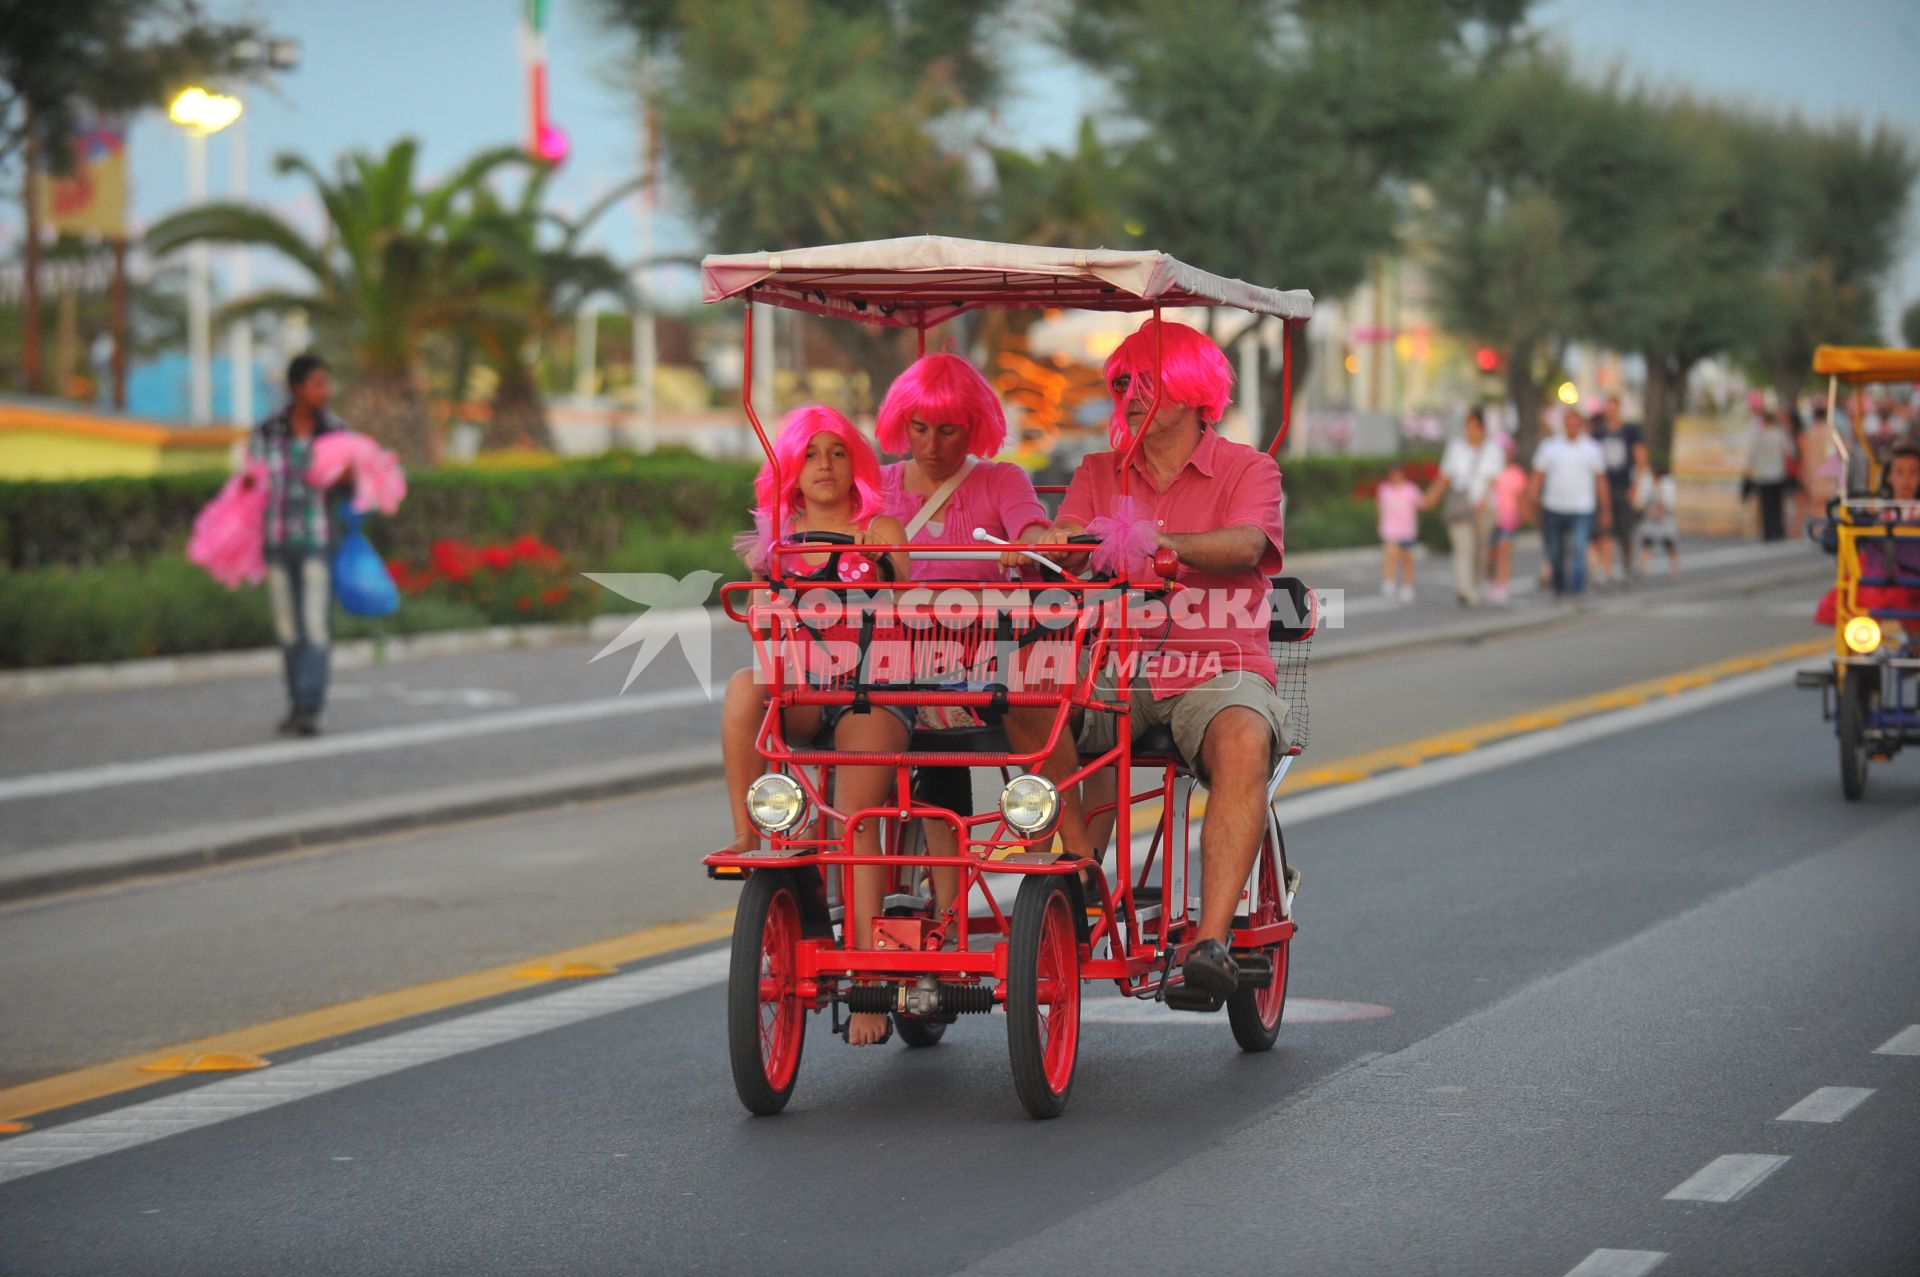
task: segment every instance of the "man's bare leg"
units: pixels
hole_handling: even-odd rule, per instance
[[[1208,776],[1209,799],[1202,831],[1202,911],[1197,938],[1227,943],[1240,896],[1258,854],[1267,821],[1266,788],[1270,775],[1274,733],[1265,717],[1243,706],[1228,706],[1213,717],[1206,730],[1202,752]]]

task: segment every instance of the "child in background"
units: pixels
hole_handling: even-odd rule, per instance
[[[1639,572],[1645,574],[1653,546],[1662,545],[1667,553],[1669,579],[1679,579],[1679,565],[1675,511],[1677,500],[1677,484],[1669,471],[1663,468],[1655,468],[1652,474],[1643,470],[1638,487],[1633,496],[1634,504],[1642,513],[1642,521],[1638,530]]]
[[[1389,598],[1397,597],[1402,603],[1412,603],[1415,597],[1414,551],[1418,535],[1418,513],[1422,498],[1421,489],[1409,479],[1404,466],[1395,464],[1377,488],[1378,532],[1383,544],[1382,595]]]
[[[1525,494],[1529,480],[1527,470],[1514,458],[1514,442],[1506,437],[1502,442],[1508,454],[1506,466],[1494,482],[1495,525],[1491,538],[1491,558],[1487,597],[1491,604],[1507,604],[1510,600],[1513,542],[1521,523]]]

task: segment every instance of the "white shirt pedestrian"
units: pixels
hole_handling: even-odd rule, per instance
[[[1542,508],[1557,514],[1579,515],[1596,513],[1598,503],[1595,479],[1606,473],[1605,458],[1598,444],[1589,436],[1583,434],[1571,440],[1560,434],[1540,441],[1533,458],[1532,469],[1543,476],[1540,501]]]
[[[1481,506],[1488,498],[1494,483],[1505,466],[1505,450],[1489,436],[1483,435],[1482,441],[1477,447],[1461,436],[1448,441],[1439,464],[1439,473],[1447,479],[1450,491],[1465,496],[1475,508]]]

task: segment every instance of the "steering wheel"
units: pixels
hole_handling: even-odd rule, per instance
[[[809,573],[792,578],[799,581],[857,584],[871,580],[895,580],[891,558],[887,555],[869,555],[863,552],[845,553],[836,551],[830,553],[826,562]],[[858,545],[856,538],[850,534],[822,531],[808,531],[796,535],[793,539],[798,542],[848,547]]]

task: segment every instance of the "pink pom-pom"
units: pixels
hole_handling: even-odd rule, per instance
[[[390,515],[396,512],[407,491],[404,471],[395,455],[364,434],[348,431],[334,431],[316,439],[307,475],[309,483],[322,488],[331,487],[351,473],[355,488],[352,504],[355,511],[362,514],[374,512]]]
[[[740,533],[733,540],[733,549],[752,573],[764,574],[769,571],[772,550],[775,539],[772,532],[771,521],[765,511],[756,509],[753,514],[755,527],[753,531]]]
[[[188,560],[201,567],[229,589],[265,580],[266,572],[263,544],[264,511],[267,499],[267,467],[255,461],[233,477],[197,517],[186,552]]]
[[[1143,504],[1130,497],[1120,497],[1113,514],[1095,517],[1086,530],[1101,540],[1093,550],[1090,557],[1094,571],[1125,577],[1146,573],[1158,548],[1158,536],[1152,515]]]

